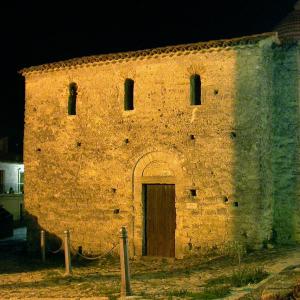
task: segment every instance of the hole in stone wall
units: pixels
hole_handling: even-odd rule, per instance
[[[119,214],[120,213],[120,209],[114,209],[113,213],[115,214]]]
[[[190,140],[195,140],[195,137],[192,133],[190,136]]]
[[[191,196],[195,197],[193,196],[197,196],[197,190],[196,189],[192,189],[190,190]]]
[[[38,110],[35,108],[33,108],[33,111],[36,112]]]
[[[116,190],[116,188],[111,188],[111,192],[113,193],[116,193],[117,188]]]
[[[78,148],[79,147],[81,146],[81,142],[77,142],[76,144]]]
[[[124,141],[125,144],[128,144],[129,143],[129,139],[127,137]]]
[[[238,202],[234,202],[233,204],[236,208],[237,206],[238,208],[239,204]]]
[[[214,95],[217,95],[219,91],[217,90],[219,89],[215,89],[214,91]]]
[[[36,150],[37,152],[41,152],[41,148],[37,148]]]
[[[228,202],[229,200],[225,195],[223,198],[224,203]]]
[[[231,132],[230,135],[230,136],[232,139],[236,138],[236,133],[235,132]]]

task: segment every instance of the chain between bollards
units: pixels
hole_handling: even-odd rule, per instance
[[[121,274],[121,297],[131,296],[132,294],[130,283],[129,259],[128,250],[128,237],[126,228],[122,227],[120,231],[120,252]],[[70,242],[70,233],[68,229],[64,233],[64,244],[65,266],[65,275],[71,275],[72,273],[71,259],[70,250],[71,245]],[[45,232],[43,229],[41,232],[41,256],[44,263],[45,261],[45,252],[46,248],[45,241]]]
[[[130,276],[129,267],[128,246],[128,239],[127,232],[125,227],[122,227],[120,231],[120,253],[121,273],[121,297],[123,297],[130,296],[132,293],[130,285]]]
[[[71,259],[70,252],[70,234],[69,230],[65,230],[67,231],[64,231],[64,245],[65,263],[65,267],[66,271],[65,274],[67,275],[71,275],[72,273]]]

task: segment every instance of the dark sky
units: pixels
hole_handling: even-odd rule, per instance
[[[170,1],[166,0],[154,1],[148,0],[124,1],[102,0],[95,1],[43,0],[36,1],[30,0],[15,0],[6,4],[0,4],[1,75],[1,101],[0,136],[9,135],[16,142],[21,143],[23,134],[24,83],[21,76],[16,73],[21,68],[80,56],[149,48],[180,43],[188,43],[223,38],[228,38],[269,31],[292,9],[296,0],[210,0],[190,1],[186,0]]]

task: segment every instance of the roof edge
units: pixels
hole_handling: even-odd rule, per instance
[[[207,50],[215,48],[223,48],[253,45],[264,39],[272,37],[278,38],[277,32],[267,32],[264,33],[228,39],[213,40],[209,41],[185,44],[174,45],[148,49],[124,52],[86,56],[40,65],[24,68],[18,71],[18,73],[24,76],[31,73],[44,72],[62,69],[67,69],[89,64],[94,64],[106,62],[106,63],[113,62],[127,61],[137,59],[149,58],[161,55],[172,55],[184,52]]]

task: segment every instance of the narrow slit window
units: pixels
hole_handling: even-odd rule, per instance
[[[191,105],[201,105],[201,80],[199,75],[197,74],[193,74],[190,78],[190,97]]]
[[[68,114],[71,115],[76,115],[76,109],[77,91],[77,84],[73,82],[74,83],[70,83],[69,87],[69,91],[68,108]]]
[[[134,94],[134,81],[131,79],[126,79],[125,82],[124,87],[125,91],[124,98],[124,110],[133,110],[134,108],[133,102]]]

